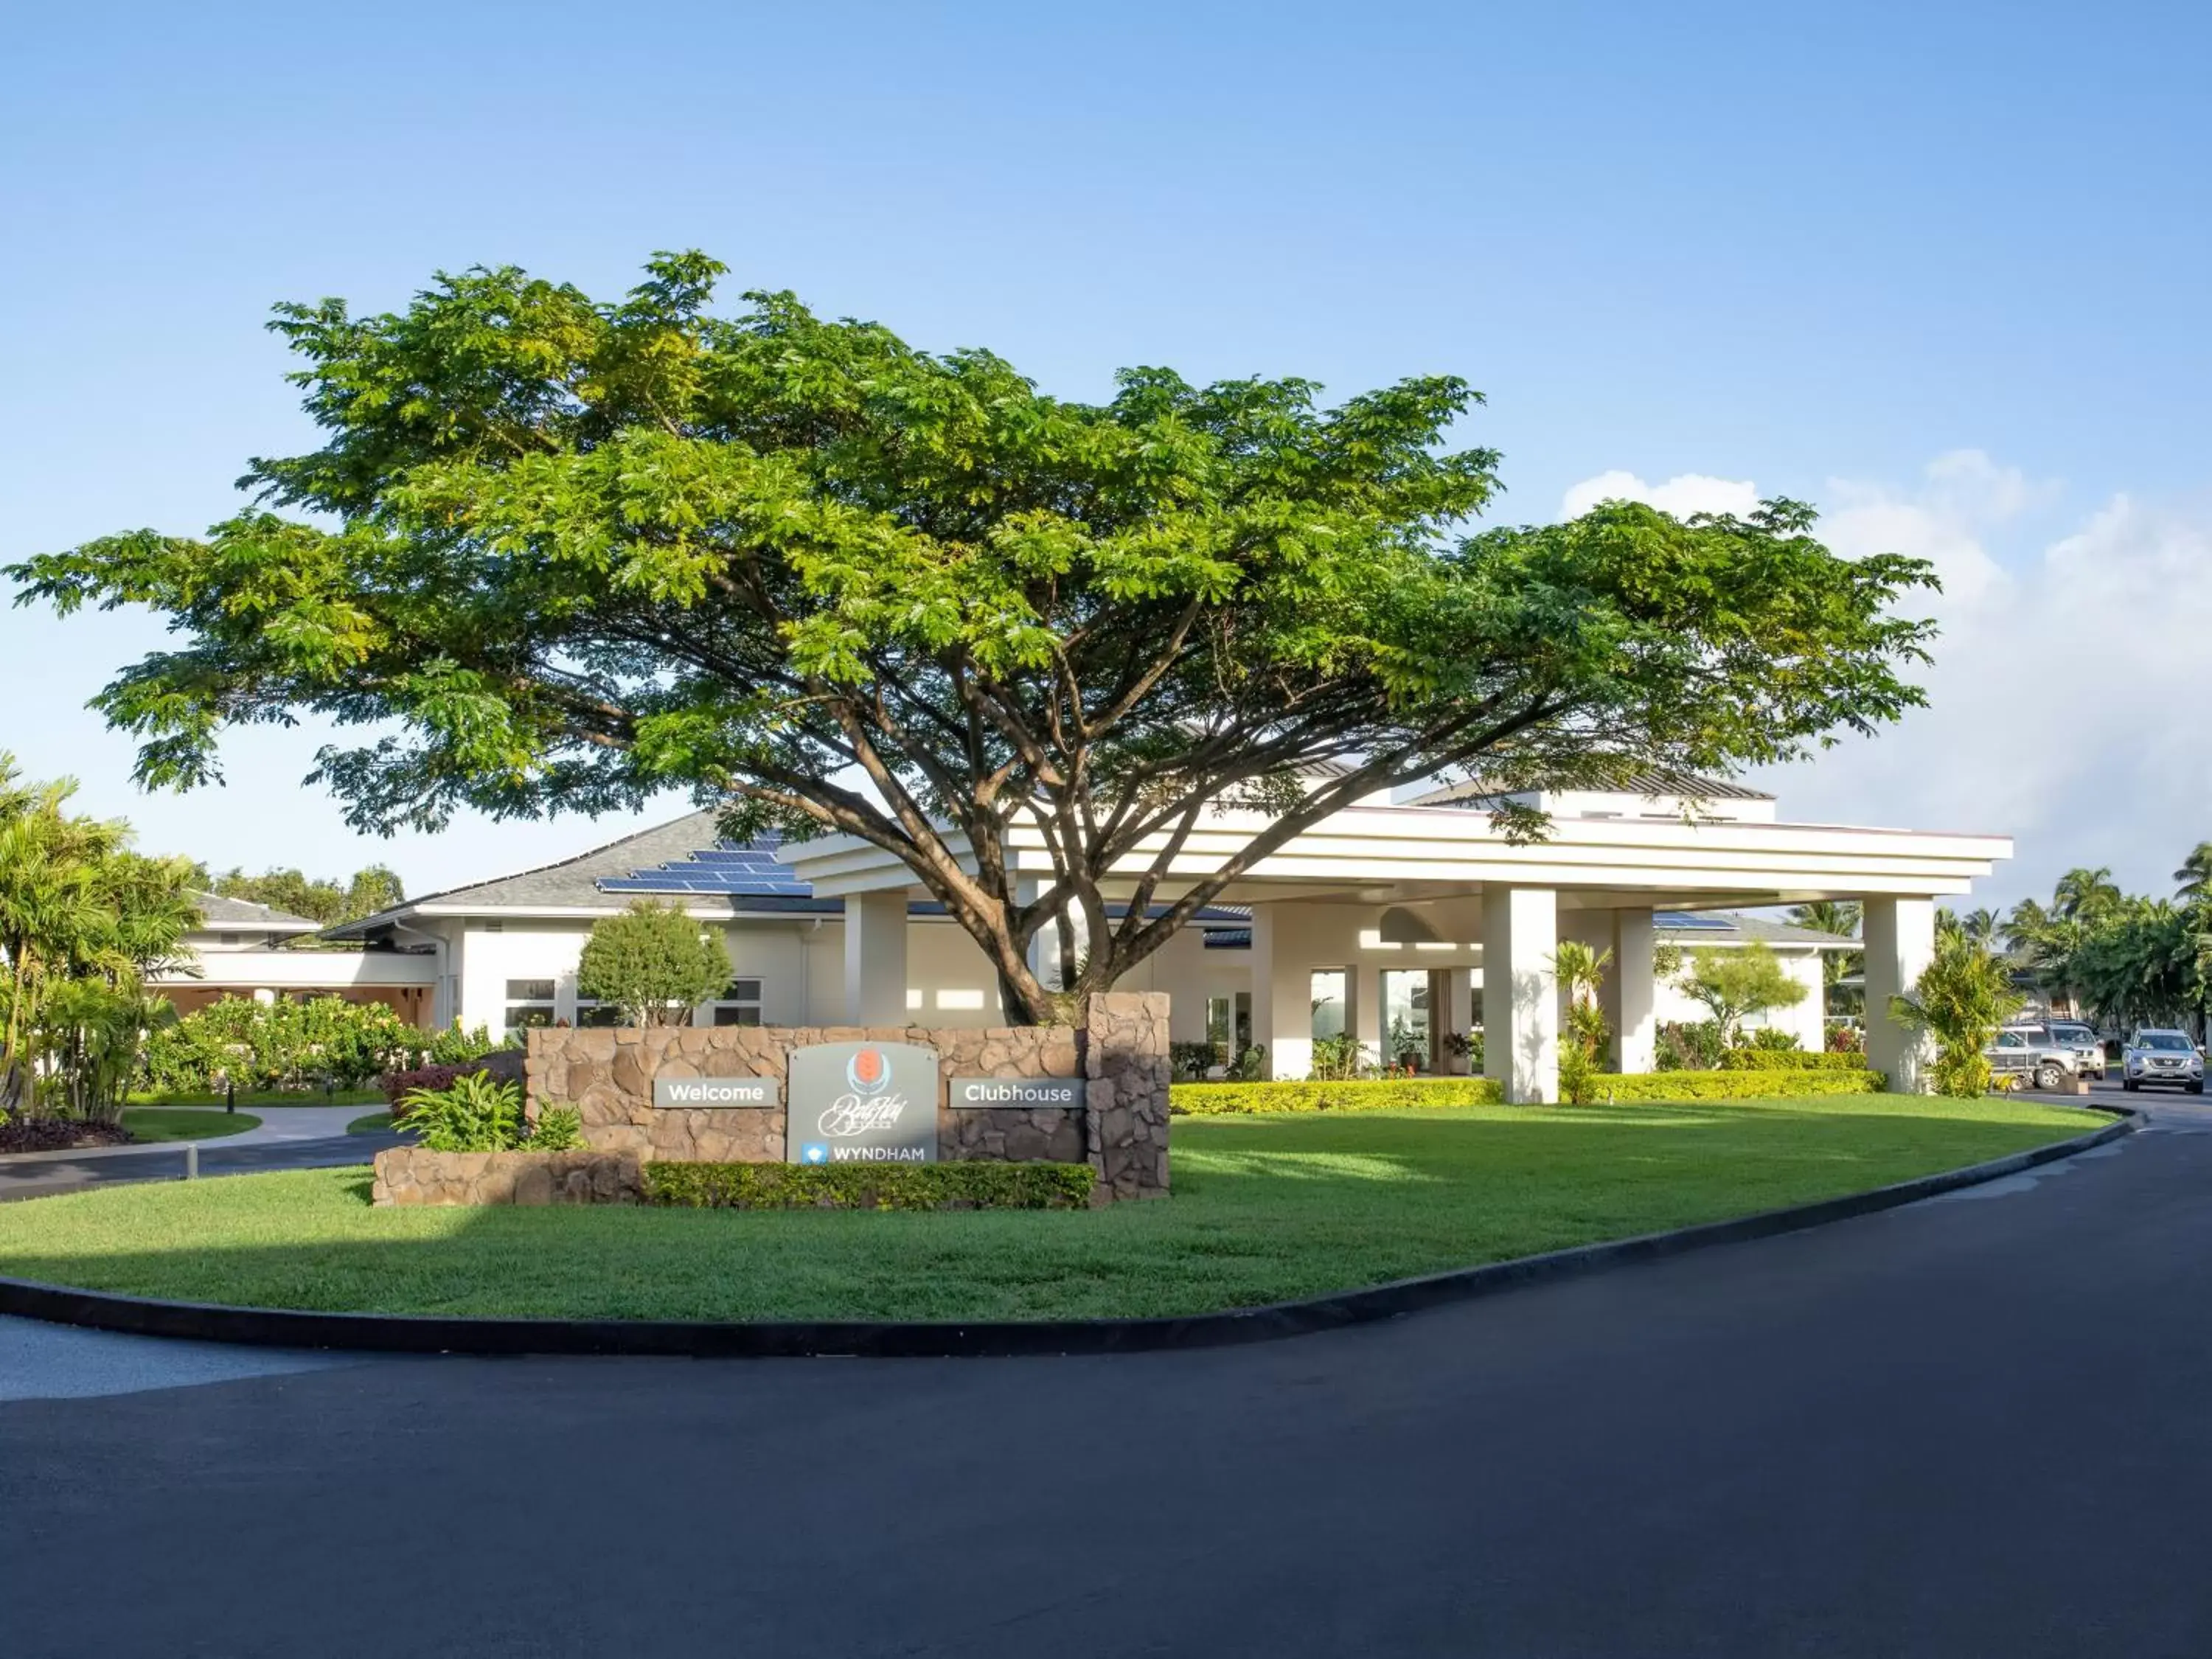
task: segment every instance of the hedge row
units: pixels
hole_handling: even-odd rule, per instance
[[[1765,1049],[1744,1048],[1724,1050],[1719,1068],[1728,1071],[1770,1071],[1798,1070],[1847,1072],[1865,1070],[1865,1055],[1858,1053]]]
[[[1176,1084],[1170,1088],[1170,1110],[1173,1115],[1200,1115],[1401,1109],[1406,1108],[1453,1107],[1499,1103],[1503,1098],[1502,1085],[1490,1079],[1458,1077],[1437,1079]]]
[[[1170,1112],[1179,1115],[1212,1115],[1444,1108],[1501,1103],[1504,1093],[1498,1081],[1478,1078],[1174,1085],[1170,1091]],[[1885,1077],[1860,1066],[1847,1068],[1700,1071],[1602,1075],[1595,1080],[1598,1101],[1635,1102],[1714,1100],[1881,1092]]]
[[[1881,1093],[1886,1087],[1886,1076],[1862,1066],[1850,1069],[1681,1071],[1643,1074],[1607,1075],[1595,1079],[1595,1099],[1601,1103],[1647,1103],[1723,1100]]]
[[[642,1167],[645,1198],[652,1205],[701,1208],[920,1211],[944,1209],[1072,1209],[1088,1206],[1097,1176],[1086,1164],[971,1161],[910,1164],[852,1164],[832,1165],[653,1161]]]

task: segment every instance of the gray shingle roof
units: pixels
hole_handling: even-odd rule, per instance
[[[1610,787],[1591,785],[1566,786],[1595,793],[1614,793],[1642,797],[1670,796],[1705,799],[1772,800],[1774,796],[1733,781],[1656,768],[1632,773]],[[1419,805],[1470,805],[1480,800],[1493,798],[1498,792],[1494,787],[1477,780],[1423,793],[1407,804]]]
[[[1817,945],[1826,949],[1856,950],[1862,947],[1858,940],[1786,923],[1732,913],[1683,913],[1662,912],[1655,914],[1655,930],[1670,943],[1692,946],[1702,944],[1756,943],[1795,945]]]
[[[194,891],[191,896],[205,928],[225,928],[313,931],[321,927],[320,922],[252,902],[210,893]]]
[[[713,811],[701,811],[603,845],[565,860],[485,882],[418,896],[392,910],[330,930],[332,937],[355,936],[421,907],[435,905],[442,908],[482,908],[487,911],[594,908],[619,911],[629,901],[604,893],[597,884],[601,878],[617,878],[684,857],[696,849],[714,846],[719,839]]]

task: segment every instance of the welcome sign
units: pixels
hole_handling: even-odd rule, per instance
[[[653,1106],[659,1109],[744,1107],[765,1107],[774,1105],[772,1085],[766,1079],[753,1078],[654,1078],[653,1081]]]
[[[794,1049],[790,1055],[787,1085],[787,1158],[791,1162],[807,1164],[935,1162],[938,1156],[938,1057],[933,1050],[912,1044],[864,1042],[815,1045]]]

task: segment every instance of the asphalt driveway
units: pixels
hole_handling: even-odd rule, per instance
[[[9,1655],[1201,1655],[2197,1656],[2212,1651],[2212,1591],[2202,1566],[2212,1467],[2212,1114],[2157,1101],[2154,1129],[2080,1158],[1911,1208],[1364,1328],[1258,1348],[1076,1360],[748,1362],[237,1359],[273,1373],[241,1377],[204,1351],[100,1339],[0,1322],[0,1375],[21,1397],[0,1407],[0,1577]],[[97,1395],[94,1385],[127,1362],[136,1392]]]

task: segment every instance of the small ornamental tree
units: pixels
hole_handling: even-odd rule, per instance
[[[1724,1044],[1738,1041],[1741,1020],[1751,1015],[1797,1004],[1808,994],[1807,988],[1789,974],[1770,947],[1756,943],[1740,947],[1701,949],[1692,952],[1688,967],[1678,982],[1685,993],[1710,1010]]]
[[[729,835],[849,836],[896,858],[987,955],[1010,1020],[1048,1023],[1079,994],[1111,988],[1261,860],[1361,797],[1436,775],[1478,775],[1498,790],[1607,786],[1649,768],[1730,771],[1872,728],[1924,700],[1902,679],[1933,630],[1892,607],[1934,577],[1924,561],[1831,554],[1802,503],[1685,520],[1617,501],[1565,525],[1473,531],[1496,489],[1497,452],[1446,441],[1480,398],[1459,378],[1425,375],[1325,406],[1302,378],[1191,384],[1162,367],[1126,369],[1104,404],[1052,398],[988,351],[921,352],[878,324],[817,318],[788,294],[753,293],[733,315],[710,309],[719,264],[685,252],[656,257],[641,286],[610,302],[507,267],[441,276],[400,313],[356,318],[337,300],[277,308],[325,446],[249,466],[257,505],[197,538],[136,530],[14,566],[25,599],[56,606],[143,605],[167,619],[179,642],[122,671],[97,704],[140,739],[139,781],[183,787],[213,781],[224,728],[315,714],[376,735],[321,752],[317,772],[360,828],[437,827],[463,805],[501,816],[635,809],[672,786],[720,809]],[[1540,835],[1541,815],[1510,806],[1495,814],[1512,836]],[[1030,960],[1041,933],[1073,974],[1042,978]]]
[[[580,996],[620,1007],[626,1022],[635,1025],[683,1025],[690,1023],[695,1006],[715,995],[731,981],[731,965],[724,944],[676,905],[639,900],[623,915],[597,921],[582,950],[576,981]]]
[[[1560,941],[1553,957],[1553,970],[1558,986],[1566,1002],[1559,1053],[1559,1079],[1562,1099],[1572,1104],[1586,1104],[1592,1097],[1611,1035],[1600,1002],[1604,976],[1613,958],[1610,950],[1596,950],[1580,940]]]
[[[2021,1006],[2022,999],[2013,986],[2011,962],[1960,930],[1939,933],[1933,957],[1909,994],[1891,999],[1890,1016],[1908,1029],[1930,1033],[1938,1048],[1931,1080],[1938,1095],[1978,1097],[1989,1086],[1990,1069],[1984,1052],[2006,1019]]]

